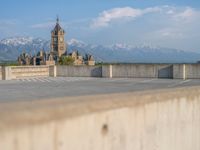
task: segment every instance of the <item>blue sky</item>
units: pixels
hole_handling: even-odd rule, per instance
[[[26,36],[41,37],[46,39],[50,39],[50,30],[54,27],[56,16],[59,15],[61,24],[66,32],[66,40],[69,40],[73,38],[84,41],[84,42],[94,44],[102,44],[109,45],[117,43],[135,45],[135,46],[144,44],[156,46],[176,48],[191,51],[200,51],[200,34],[199,30],[200,22],[200,0],[85,0],[83,1],[77,0],[22,0],[0,0],[1,3],[0,8],[0,39],[15,36]]]

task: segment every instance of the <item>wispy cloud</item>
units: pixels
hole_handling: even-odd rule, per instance
[[[126,21],[125,19],[127,19],[128,21],[133,20],[140,17],[144,17],[145,14],[153,14],[153,13],[157,15],[159,14],[161,17],[161,15],[166,14],[165,16],[162,16],[164,20],[165,19],[170,19],[167,17],[171,17],[175,21],[184,22],[188,22],[192,21],[198,17],[199,15],[200,17],[200,13],[199,11],[194,9],[195,8],[187,7],[181,7],[183,8],[171,6],[165,5],[167,6],[161,6],[151,7],[143,9],[134,8],[130,7],[115,8],[108,10],[104,10],[104,11],[100,13],[98,17],[93,19],[92,24],[91,22],[90,27],[95,28],[105,27],[110,25],[112,23],[117,20],[121,20]],[[159,21],[163,21],[161,20],[156,20]]]
[[[139,8],[125,7],[119,8],[115,8],[107,10],[102,11],[99,15],[90,22],[90,28],[97,34],[101,37],[102,42],[122,41],[130,43],[136,44],[143,41],[157,45],[166,46],[184,49],[199,49],[200,45],[198,40],[200,37],[200,33],[198,32],[200,24],[200,9],[187,6],[174,6],[167,5],[163,6],[148,7],[143,9]],[[107,27],[113,27],[111,28],[105,28]],[[102,30],[95,30],[100,29]]]
[[[174,6],[167,5],[163,6],[157,6],[144,8],[130,7],[123,7],[113,8],[106,10],[101,11],[99,14],[97,13],[95,18],[91,18],[91,15],[86,18],[74,18],[74,20],[60,20],[61,25],[67,33],[67,38],[78,38],[82,40],[86,41],[90,43],[100,44],[123,43],[136,45],[145,41],[145,42],[168,47],[172,47],[184,49],[199,49],[200,45],[199,41],[200,35],[199,31],[200,21],[200,9],[189,6]],[[42,33],[45,37],[49,37],[49,33],[56,23],[55,18],[49,18],[41,22],[36,22],[31,25],[24,22],[18,22],[15,20],[0,20],[0,37],[11,36],[20,33],[25,32],[27,34],[32,34],[35,36],[41,36]]]
[[[170,15],[170,17],[164,16],[167,21],[171,23],[169,25],[164,27],[165,28],[160,30],[160,31],[162,34],[161,35],[165,37],[177,38],[181,38],[188,37],[189,34],[186,34],[186,32],[191,34],[196,32],[197,30],[196,26],[197,27],[198,26],[200,18],[200,11],[190,7],[180,8],[173,7],[169,7],[169,10],[167,10],[168,15]]]
[[[122,8],[115,8],[108,10],[106,10],[101,13],[100,13],[98,17],[94,19],[91,25],[92,28],[106,27],[107,26],[113,21],[125,18],[136,19],[136,18],[141,16],[145,14],[158,12],[162,10],[158,7],[152,7],[144,9],[139,9],[128,7],[124,7]]]
[[[188,22],[194,21],[194,19],[198,19],[196,18],[200,16],[200,12],[196,10],[195,9],[190,7],[188,7],[184,8],[184,9],[180,11],[181,10],[177,10],[174,14],[172,14],[174,19],[177,21],[181,21]]]
[[[154,33],[158,35],[156,36],[162,38],[166,38],[175,39],[173,40],[177,39],[181,39],[185,38],[184,34],[183,33],[180,29],[174,28],[164,28],[160,30],[159,30],[156,32]]]

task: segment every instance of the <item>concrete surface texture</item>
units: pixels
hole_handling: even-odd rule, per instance
[[[111,72],[112,68],[111,70],[111,65],[103,65],[102,68],[102,77],[105,78],[112,78],[112,74],[111,76],[112,70]]]
[[[8,80],[12,79],[12,73],[11,75],[12,71],[11,73],[11,67],[3,66],[2,69],[2,80]]]
[[[192,64],[187,64],[185,65],[186,69],[185,67],[186,73],[186,78],[193,79],[200,78],[200,65],[199,64],[195,64],[191,65]]]
[[[0,145],[2,150],[45,150],[97,150],[170,150],[200,150],[200,87],[185,87],[185,88],[162,90],[139,92],[132,92],[116,94],[111,94],[88,96],[66,97],[59,99],[45,100],[41,101],[4,103],[0,104]]]
[[[199,79],[200,77],[200,64],[176,64],[177,65],[173,65],[173,72],[174,72],[173,74],[174,78],[179,79],[185,78],[188,79]]]
[[[173,65],[173,78],[178,79],[183,79],[185,75],[186,78],[186,74],[185,69],[186,69],[183,64],[177,64]]]
[[[57,66],[57,76],[72,77],[102,77],[102,67],[100,66]]]
[[[49,66],[49,76],[52,77],[56,77],[57,75],[57,66],[56,65],[53,65]]]
[[[12,79],[19,78],[27,77],[42,76],[47,76],[45,77],[49,76],[49,66],[12,66],[11,69]]]
[[[30,78],[20,79],[5,81],[0,81],[0,102],[6,102],[19,101],[23,100],[28,101],[40,99],[44,99],[61,97],[72,96],[81,96],[95,94],[95,95],[99,94],[103,94],[122,93],[127,92],[144,91],[152,89],[166,89],[179,87],[183,87],[200,86],[200,80],[195,79],[191,80],[161,79],[153,79],[145,78],[147,79],[139,78],[140,79],[128,78],[125,79],[121,78],[99,78],[77,77],[36,77],[34,78]]]
[[[18,66],[13,67],[9,66],[5,67],[2,68],[2,72],[0,72],[4,80],[9,80],[17,78],[32,77],[42,76],[61,77],[94,77],[117,78],[151,78],[184,79],[200,79],[200,64],[124,64],[118,65],[114,65],[92,66],[37,66]]]
[[[0,65],[0,80],[2,80],[2,67]]]
[[[173,65],[169,64],[170,65],[164,64],[163,65],[157,64],[127,64],[123,65],[112,65],[112,77],[123,77],[141,78],[173,78]]]

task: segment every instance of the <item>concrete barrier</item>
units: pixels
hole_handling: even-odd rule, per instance
[[[57,77],[57,66],[55,65],[51,65],[53,66],[49,66],[49,76],[52,77]]]
[[[112,65],[103,65],[102,68],[102,77],[107,78],[112,78]]]
[[[185,67],[186,73],[186,78],[189,79],[200,79],[200,64],[189,64],[185,65],[186,69]]]
[[[173,78],[176,79],[200,79],[200,64],[174,64],[173,67]]]
[[[3,75],[2,71],[2,67],[0,65],[0,80],[2,80],[2,73]]]
[[[184,64],[177,64],[173,65],[173,78],[176,79],[183,79],[187,76],[186,75]]]
[[[12,78],[12,74],[11,67],[9,66],[3,66],[2,69],[2,79],[5,80],[11,80]]]
[[[113,78],[173,78],[173,65],[169,64],[123,64],[119,65],[111,65],[103,66],[102,69],[102,76],[105,77],[111,77],[111,73]]]
[[[54,77],[58,76],[67,77],[97,77],[120,78],[152,78],[185,79],[200,79],[200,64],[122,64],[120,65],[114,65],[92,66],[5,66],[0,68],[1,74],[0,79],[7,80],[18,78],[42,76],[45,77],[49,76]]]
[[[10,67],[11,69],[11,78],[14,79],[18,78],[31,77],[37,77],[39,76],[44,77],[48,77],[49,75],[49,66],[14,66]]]
[[[200,87],[190,87],[188,88],[162,90],[158,91],[131,93],[104,95],[77,97],[68,97],[61,99],[26,102],[6,103],[0,105],[0,147],[4,150],[55,150],[142,150],[200,150]]]
[[[70,77],[102,77],[102,67],[100,66],[57,66],[57,76]]]

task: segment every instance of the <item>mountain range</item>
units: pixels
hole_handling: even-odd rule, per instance
[[[88,44],[81,41],[74,39],[70,39],[72,40],[67,41],[68,52],[72,52],[74,50],[78,50],[80,54],[85,55],[86,53],[93,55],[96,61],[101,62],[127,63],[194,63],[200,60],[200,53],[180,50],[169,48],[158,47],[147,45],[136,46],[132,46],[124,44],[116,44],[107,46],[103,45],[98,45]],[[0,61],[12,60],[16,60],[19,55],[24,51],[28,53],[33,54],[37,53],[39,50],[43,49],[46,51],[50,51],[50,40],[46,40],[41,38],[23,37],[13,37],[0,40]]]

